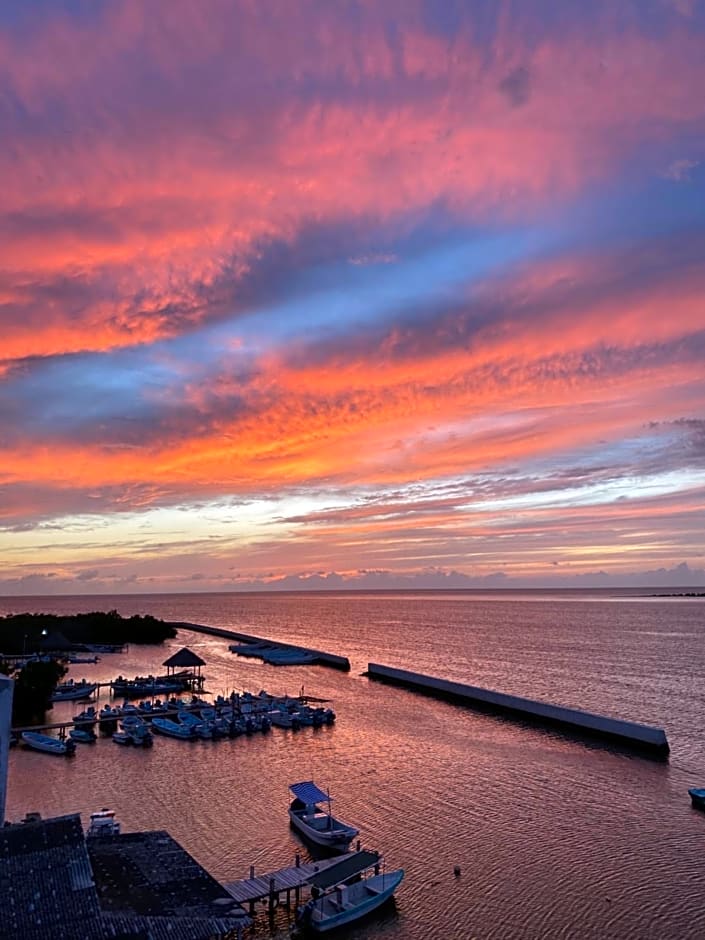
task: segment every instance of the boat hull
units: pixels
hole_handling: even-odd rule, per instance
[[[22,732],[22,740],[25,746],[38,751],[55,755],[64,756],[73,754],[75,750],[75,745],[73,741],[61,741],[57,739],[42,735],[30,732]]]
[[[333,818],[333,828],[326,830],[319,830],[304,821],[298,811],[290,809],[289,814],[292,826],[307,840],[318,846],[323,847],[333,852],[343,852],[347,851],[352,840],[359,834],[358,830],[345,826]]]
[[[400,869],[389,873],[377,875],[348,887],[348,898],[340,906],[335,900],[335,892],[325,896],[313,906],[310,918],[305,926],[314,935],[325,934],[361,919],[379,908],[392,898],[404,876],[404,870]]]
[[[58,688],[51,694],[51,702],[72,701],[77,701],[88,698],[96,691],[97,684],[86,684],[84,685],[77,685],[72,688]]]

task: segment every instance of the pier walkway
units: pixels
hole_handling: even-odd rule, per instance
[[[232,630],[187,622],[169,622],[170,626],[189,630],[238,642],[256,644],[267,644],[282,649],[305,649],[316,657],[316,664],[330,667],[345,671],[350,671],[350,663],[349,658],[311,648],[250,635]]]
[[[294,893],[295,905],[299,905],[302,888],[310,883],[314,877],[338,864],[342,861],[371,855],[360,851],[360,842],[358,841],[357,850],[325,859],[302,863],[297,853],[295,865],[277,870],[258,877],[254,873],[254,865],[250,870],[250,878],[221,884],[222,886],[235,901],[242,905],[247,904],[251,915],[254,914],[255,902],[263,901],[267,902],[270,918],[283,898],[287,907],[291,907],[291,894]]]
[[[340,861],[354,856],[356,852],[350,852],[345,854],[313,862],[304,862],[256,877],[252,866],[250,878],[230,882],[223,885],[226,891],[239,903],[247,903],[268,899],[273,893],[277,895],[283,892],[288,892],[301,887],[308,883],[313,876],[320,873]]]

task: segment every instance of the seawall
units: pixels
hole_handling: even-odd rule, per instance
[[[642,751],[654,757],[665,758],[669,752],[669,745],[663,729],[512,695],[377,664],[369,663],[367,675],[371,679],[403,687],[425,694],[458,702],[477,709],[502,714],[540,725],[549,725],[581,736],[585,735],[610,741]]]

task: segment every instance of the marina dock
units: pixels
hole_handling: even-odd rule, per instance
[[[370,679],[407,688],[431,696],[457,702],[484,711],[500,714],[539,725],[553,726],[565,732],[606,740],[641,751],[649,756],[663,759],[669,754],[669,747],[665,731],[656,727],[609,717],[464,684],[377,664],[369,663],[367,674]]]
[[[343,860],[355,856],[357,852],[349,852],[332,858],[311,862],[300,863],[300,857],[296,855],[296,864],[258,877],[254,876],[254,866],[250,867],[250,878],[222,884],[224,888],[232,898],[240,904],[248,904],[252,913],[256,901],[267,901],[272,910],[284,895],[287,906],[291,904],[291,891],[295,893],[295,901],[298,905],[301,888],[307,884],[311,878]]]
[[[237,642],[256,644],[267,644],[283,650],[299,650],[303,648],[299,645],[283,643],[278,641],[246,634],[232,630],[187,622],[170,622],[170,626],[219,637]],[[316,664],[326,666],[344,671],[350,671],[350,660],[346,657],[306,647],[304,648],[316,657]]]

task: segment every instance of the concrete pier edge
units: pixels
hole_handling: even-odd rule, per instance
[[[552,726],[575,735],[610,741],[659,759],[666,759],[670,749],[664,729],[534,700],[369,662],[367,675],[370,679],[403,687],[424,694],[460,703],[482,711],[504,715],[536,724]]]

